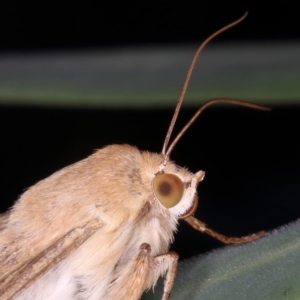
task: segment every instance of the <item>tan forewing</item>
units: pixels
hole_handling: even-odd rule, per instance
[[[6,300],[15,298],[20,293],[53,267],[72,253],[99,229],[103,224],[97,221],[92,221],[81,227],[74,228],[52,245],[36,255],[24,254],[21,255],[22,259],[14,259],[19,257],[22,251],[19,247],[20,243],[13,242],[1,251],[0,259],[1,270],[0,285],[0,300]]]

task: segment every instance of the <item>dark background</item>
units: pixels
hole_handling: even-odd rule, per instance
[[[217,230],[225,234],[238,236],[261,230],[270,230],[300,217],[300,198],[299,181],[300,177],[299,106],[285,106],[282,98],[282,105],[271,105],[274,109],[268,113],[242,108],[211,108],[204,113],[177,146],[172,155],[172,159],[194,172],[201,169],[206,171],[206,177],[199,187],[200,203],[197,216]],[[271,7],[262,3],[231,2],[226,4],[214,3],[208,4],[203,1],[165,2],[87,2],[19,2],[8,3],[2,7],[0,21],[1,30],[0,52],[39,52],[93,48],[115,48],[127,46],[138,46],[192,43],[198,42],[216,30],[240,17],[247,10],[250,14],[243,23],[219,37],[218,41],[259,42],[298,40],[300,33],[299,9],[286,1],[279,6],[273,3]],[[97,149],[109,144],[126,143],[136,145],[140,150],[160,151],[173,109],[151,109],[130,110],[88,109],[84,108],[70,109],[43,107],[1,105],[0,111],[1,145],[0,153],[1,177],[1,208],[3,212],[25,189],[59,169],[85,157]],[[221,244],[182,224],[173,247],[183,258],[213,249]],[[176,129],[181,128],[197,108],[182,108]]]
[[[43,49],[44,50],[65,48],[69,49],[100,46],[105,47],[115,47],[127,45],[143,45],[198,42],[219,28],[239,18],[248,10],[249,15],[244,23],[218,37],[218,41],[225,40],[238,40],[265,41],[277,39],[296,39],[300,36],[299,4],[294,1],[285,1],[278,4],[267,1],[138,1],[10,1],[0,5],[0,26],[1,30],[0,51]]]

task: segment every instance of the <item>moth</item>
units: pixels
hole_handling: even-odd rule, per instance
[[[204,179],[205,171],[199,171],[194,174],[170,161],[170,154],[180,138],[206,107],[216,103],[225,102],[262,110],[269,108],[233,99],[213,99],[202,106],[180,132],[169,146],[170,138],[196,59],[205,45],[213,38],[222,32],[242,21],[243,17],[219,30],[204,41],[197,51],[193,59],[165,139],[161,153],[149,153],[128,145],[112,145],[104,147],[85,159],[62,169],[28,189],[18,200],[10,210],[0,216],[0,300],[16,299],[20,300],[39,299],[82,299],[96,300],[103,299],[123,299],[138,300],[144,291],[154,286],[160,276],[165,276],[164,291],[161,299],[165,300],[169,298],[175,278],[178,258],[178,254],[169,251],[179,220],[184,220],[197,230],[208,234],[225,243],[242,243],[251,241],[265,234],[262,232],[239,238],[226,237],[214,231],[193,216],[198,202],[196,187]]]

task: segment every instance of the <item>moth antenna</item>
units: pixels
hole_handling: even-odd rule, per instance
[[[174,113],[168,130],[166,136],[163,146],[162,153],[165,157],[162,165],[166,165],[167,162],[169,158],[166,154],[166,150],[168,146],[169,142],[175,123],[182,103],[184,98],[189,81],[194,67],[197,59],[204,47],[214,38],[218,35],[232,27],[236,25],[245,19],[248,13],[247,11],[242,17],[217,31],[207,38],[200,46],[196,52],[191,63],[187,73],[186,78],[183,85]],[[167,152],[170,153],[170,151]]]
[[[167,161],[169,158],[171,152],[179,140],[187,130],[194,122],[201,113],[209,106],[213,104],[220,103],[227,103],[234,104],[251,108],[259,110],[268,111],[272,110],[271,109],[271,108],[265,106],[259,105],[244,101],[236,99],[224,98],[218,98],[210,100],[200,107],[190,120],[188,122],[179,133],[173,141],[169,147],[165,155],[165,158],[163,163],[167,163]]]

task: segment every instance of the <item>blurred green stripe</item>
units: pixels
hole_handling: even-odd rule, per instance
[[[90,50],[74,52],[35,53],[17,54],[0,54],[0,103],[65,106],[118,107],[131,107],[174,106],[180,92],[189,64],[198,45],[183,46],[138,48],[126,48],[107,50]],[[185,101],[185,105],[199,105],[204,101],[217,97],[229,97],[270,104],[295,104],[300,103],[300,43],[292,42],[279,42],[264,44],[213,44],[208,46],[201,55],[194,70]]]

